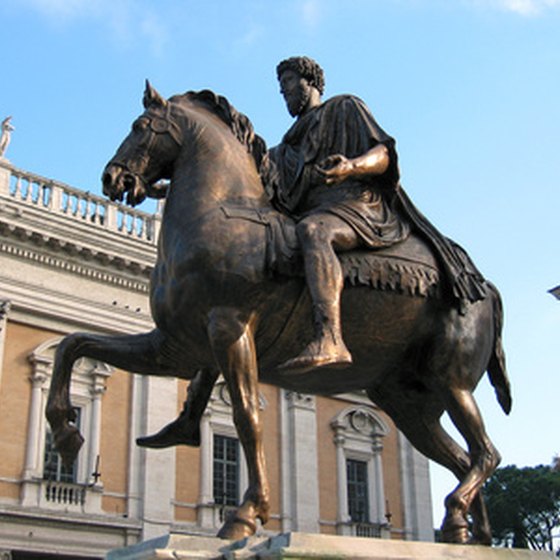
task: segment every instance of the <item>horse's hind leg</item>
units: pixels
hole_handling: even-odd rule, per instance
[[[389,413],[398,427],[416,449],[429,458],[452,472],[460,482],[464,479],[470,469],[470,459],[468,454],[447,432],[441,425],[439,417],[425,412],[430,408],[429,395],[423,395],[421,405],[417,409],[406,399],[407,406],[400,406],[401,401],[396,401],[385,402],[381,395],[368,392],[373,401]],[[491,544],[491,531],[484,501],[479,491],[474,498],[471,506],[473,541],[480,544]],[[461,527],[461,534],[457,540],[464,542],[468,537],[466,520],[462,519],[460,523]]]
[[[468,454],[444,429],[438,420],[426,423],[421,435],[415,432],[405,433],[413,445],[429,458],[451,471],[459,481],[463,481],[470,469],[470,459]],[[472,528],[472,543],[491,545],[491,530],[485,504],[481,492],[477,492],[473,500],[470,509],[473,523]],[[460,519],[458,528],[454,529],[453,534],[444,534],[444,541],[454,542],[458,540],[464,542],[468,537],[468,526],[466,520]],[[418,439],[420,436],[422,440],[421,444]],[[456,538],[456,532],[461,534]]]
[[[482,501],[480,491],[485,481],[493,474],[501,459],[500,455],[490,440],[485,430],[484,424],[475,400],[470,390],[455,388],[450,388],[445,400],[447,411],[453,422],[465,439],[469,448],[470,467],[458,486],[445,500],[446,514],[442,527],[444,538],[454,543],[457,531],[463,532],[461,528],[466,518],[466,514],[473,504],[473,513],[478,510],[485,516],[485,509],[483,504],[472,503],[478,497]]]
[[[164,366],[160,359],[160,348],[165,338],[157,329],[149,333],[138,335],[112,336],[103,336],[84,333],[75,333],[64,338],[58,346],[55,356],[52,378],[47,402],[46,415],[53,432],[55,445],[65,464],[69,465],[73,463],[84,440],[74,424],[75,416],[70,400],[70,381],[74,362],[81,357],[87,357],[108,363],[124,370],[147,374],[169,374],[173,370]]]
[[[262,428],[259,417],[258,386],[258,370],[254,340],[250,326],[241,322],[234,311],[217,309],[210,314],[208,330],[211,343],[219,367],[227,383],[233,407],[233,419],[247,460],[249,484],[240,505],[233,516],[228,518],[218,533],[219,538],[238,540],[254,534],[256,530],[256,519],[260,519],[263,524],[267,522],[269,515],[269,493],[262,437]]]

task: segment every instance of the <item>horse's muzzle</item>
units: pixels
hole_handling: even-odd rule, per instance
[[[131,172],[123,166],[113,163],[109,163],[104,170],[102,176],[103,194],[112,200],[122,202],[126,192],[126,202],[133,206],[144,200],[146,191],[143,180],[137,175]]]

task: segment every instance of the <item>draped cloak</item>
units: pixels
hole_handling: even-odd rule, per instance
[[[419,232],[432,246],[442,266],[452,295],[459,301],[477,301],[485,296],[484,280],[465,252],[442,234],[419,212],[399,184],[398,158],[394,141],[377,123],[368,108],[359,98],[349,95],[342,95],[330,99],[301,116],[287,132],[279,145],[269,150],[267,170],[263,178],[272,203],[277,209],[297,220],[314,213],[330,213],[336,215],[351,226],[367,248],[387,247],[406,239],[411,228]],[[389,153],[389,167],[382,175],[358,179],[352,178],[334,186],[312,185],[312,167],[332,155],[341,154],[350,159],[360,156],[379,144],[385,145]]]

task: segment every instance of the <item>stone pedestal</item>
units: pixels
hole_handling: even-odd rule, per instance
[[[242,560],[261,559],[265,560],[298,559],[311,559],[340,560],[344,559],[367,560],[540,560],[556,558],[552,553],[535,552],[524,550],[414,542],[300,533],[287,533],[272,537],[255,537],[236,542],[226,541],[215,538],[170,534],[126,548],[113,550],[106,556],[106,560],[154,560],[158,559],[181,560]]]

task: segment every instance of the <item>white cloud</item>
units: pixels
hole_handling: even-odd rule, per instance
[[[102,9],[103,0],[25,0],[23,3],[41,13],[52,21],[60,23],[66,23],[73,20],[85,17],[95,17]]]
[[[265,36],[265,28],[261,25],[257,24],[253,24],[248,27],[245,33],[237,42],[239,44],[245,46],[252,46],[256,44],[259,40]]]
[[[160,19],[154,13],[147,13],[143,18],[141,24],[141,29],[142,33],[150,43],[153,51],[159,55],[163,54],[165,46],[168,40],[169,34],[165,26]]]
[[[298,5],[304,22],[307,26],[312,27],[317,26],[320,21],[322,13],[321,7],[320,0],[306,0]]]
[[[67,26],[81,20],[89,20],[110,30],[113,39],[124,45],[129,45],[139,39],[147,42],[154,53],[160,55],[168,36],[165,26],[157,14],[140,3],[129,0],[24,0],[25,4],[45,17],[53,24],[59,26]]]
[[[537,16],[542,14],[548,10],[556,8],[560,8],[560,0],[469,0],[470,3],[480,8],[487,8],[513,12],[523,16]]]

